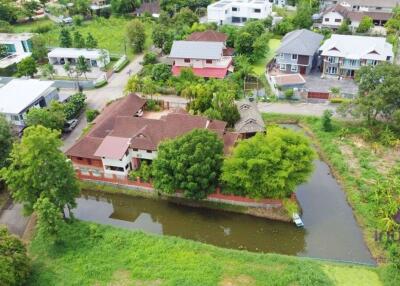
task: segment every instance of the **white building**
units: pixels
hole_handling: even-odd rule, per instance
[[[214,22],[219,25],[228,24],[236,24],[240,25],[251,19],[264,19],[271,15],[272,11],[272,3],[268,0],[222,0],[211,4],[207,8],[207,12],[208,22]]]
[[[394,57],[392,44],[386,42],[386,38],[380,37],[371,37],[333,34],[330,39],[326,40],[320,48],[320,52],[322,61],[322,71],[323,75],[328,75],[346,77],[354,77],[356,70],[360,69],[361,66],[370,65],[374,66],[383,62],[393,62]]]
[[[0,68],[5,68],[11,65],[19,62],[23,59],[30,56],[32,52],[32,44],[31,39],[33,36],[33,34],[26,33],[16,34],[0,33],[0,45],[4,45],[7,50],[7,57],[0,59]]]
[[[0,87],[0,113],[5,115],[6,119],[14,125],[22,127],[25,125],[24,119],[31,108],[42,108],[48,106],[52,100],[58,100],[58,92],[53,86],[54,81],[42,81],[35,79],[14,79],[2,87]]]
[[[56,65],[63,65],[68,62],[72,65],[75,65],[79,57],[83,56],[87,62],[90,67],[97,67],[101,68],[105,66],[110,62],[110,58],[108,50],[94,49],[88,49],[66,48],[56,48],[49,52],[48,55],[49,63]]]

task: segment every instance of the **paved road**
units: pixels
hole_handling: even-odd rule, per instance
[[[22,210],[23,208],[21,204],[15,204],[10,200],[9,200],[6,207],[2,213],[0,213],[0,224],[5,224],[8,228],[10,232],[21,237],[22,237],[23,234],[27,225],[29,218],[22,215]]]
[[[95,109],[101,111],[106,105],[109,101],[114,100],[123,96],[124,95],[123,91],[129,77],[128,72],[130,70],[132,75],[138,73],[142,67],[141,63],[143,59],[143,55],[138,55],[122,72],[113,74],[111,78],[109,79],[109,83],[104,87],[97,89],[88,90],[84,91],[87,97],[88,108]],[[69,134],[64,138],[64,144],[61,150],[65,151],[71,147],[81,135],[83,129],[87,126],[87,122],[84,114],[82,114],[79,122],[75,129]],[[74,93],[77,91],[71,90],[64,90],[60,93]]]

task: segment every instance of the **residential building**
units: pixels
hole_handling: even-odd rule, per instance
[[[161,10],[160,6],[160,2],[157,0],[144,0],[140,6],[140,7],[136,9],[134,13],[138,16],[142,16],[146,13],[147,13],[153,17],[154,17],[158,18]]]
[[[272,0],[272,3],[277,6],[282,7],[286,6],[287,4],[287,0]]]
[[[320,53],[322,62],[321,67],[323,75],[328,75],[344,77],[354,77],[356,70],[365,65],[376,65],[383,62],[393,62],[394,57],[392,47],[383,37],[370,37],[333,34],[320,48]]]
[[[183,68],[191,68],[195,75],[206,78],[224,78],[228,73],[233,71],[232,56],[224,55],[224,51],[226,50],[225,46],[223,42],[199,41],[175,41],[174,40],[169,58],[173,61],[172,72],[175,76],[179,75]]]
[[[126,179],[128,174],[132,170],[137,169],[144,160],[150,162],[156,158],[158,145],[164,140],[178,137],[194,129],[207,129],[218,134],[225,146],[224,150],[227,154],[238,138],[238,134],[225,131],[226,122],[215,120],[210,120],[202,116],[193,116],[182,110],[170,113],[158,119],[152,119],[139,117],[147,101],[134,94],[131,94],[111,104],[95,119],[93,127],[86,136],[81,139],[65,153],[71,159],[76,170],[79,174],[112,179]]]
[[[206,30],[208,31],[200,32],[195,32],[189,35],[186,40],[188,41],[205,42],[218,42],[223,43],[224,48],[223,49],[223,55],[226,56],[233,56],[234,52],[234,48],[227,47],[226,41],[227,43],[228,37],[226,34],[212,30]]]
[[[256,102],[247,100],[249,99],[246,99],[235,102],[237,106],[240,116],[239,121],[235,124],[234,128],[237,133],[241,134],[243,138],[248,138],[254,136],[256,133],[265,132],[265,124],[259,111]]]
[[[21,128],[25,127],[25,122],[26,114],[33,108],[42,108],[48,106],[52,100],[58,100],[58,94],[57,89],[53,87],[54,81],[42,81],[35,79],[14,79],[0,88],[0,113],[4,115],[9,122],[14,125]]]
[[[290,32],[283,37],[280,47],[276,50],[275,65],[281,72],[288,73],[293,73],[308,74],[317,65],[318,59],[318,50],[323,40],[323,35],[304,29],[303,29]]]
[[[0,45],[4,45],[6,47],[8,55],[4,58],[0,59],[0,69],[6,68],[21,61],[23,59],[30,56],[32,52],[32,44],[31,39],[33,36],[33,34],[27,33],[16,34],[0,33]]]
[[[107,50],[95,49],[89,49],[67,48],[56,48],[51,51],[48,54],[49,63],[56,65],[64,65],[65,63],[69,63],[74,66],[77,62],[77,59],[82,56],[85,58],[89,66],[94,68],[98,67],[101,68],[105,66],[110,62],[110,58],[109,54]]]
[[[268,0],[221,0],[211,4],[207,8],[207,12],[208,22],[214,22],[219,25],[228,24],[236,24],[240,25],[244,23],[249,20],[253,19],[257,20],[264,19],[271,15],[272,11],[272,3]]]
[[[339,1],[339,4],[349,8],[354,11],[383,12],[392,12],[393,8],[394,8],[400,4],[400,0],[341,0],[343,1]]]
[[[322,14],[322,19],[321,28],[329,28],[335,30],[337,30],[345,20],[349,23],[350,30],[354,32],[358,27],[363,17],[366,16],[370,17],[372,19],[375,26],[383,26],[392,16],[392,12],[388,12],[362,11],[356,11],[352,10],[348,7],[344,6],[340,4],[337,4],[326,9]]]

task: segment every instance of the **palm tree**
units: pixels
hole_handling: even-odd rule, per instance
[[[134,75],[129,78],[124,90],[125,93],[128,94],[136,92],[141,92],[143,87],[143,82],[141,78],[138,75]]]

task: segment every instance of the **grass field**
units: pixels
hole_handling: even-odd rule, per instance
[[[109,19],[99,17],[91,21],[87,21],[82,24],[82,26],[72,26],[70,27],[72,34],[75,30],[79,31],[86,39],[87,34],[91,33],[98,42],[99,48],[107,49],[110,53],[123,54],[125,53],[125,37],[126,25],[129,21],[129,19],[112,17]],[[35,28],[46,25],[52,26],[52,29],[48,32],[43,34],[49,47],[54,47],[59,46],[59,35],[61,27],[47,19],[16,25],[14,31],[17,32],[31,32],[35,30]],[[147,38],[145,46],[147,48],[151,46],[151,38],[152,24],[146,21],[145,25]],[[127,53],[130,58],[133,54],[132,51],[127,46]]]
[[[80,222],[75,222],[66,227],[63,234],[64,243],[54,246],[47,241],[36,237],[32,242],[30,248],[30,254],[33,259],[33,275],[28,285],[138,285],[155,286],[168,285],[191,286],[196,285],[209,286],[304,285],[316,286],[321,285],[327,286],[332,285],[381,285],[378,274],[375,268],[338,264],[324,263],[308,259],[271,254],[260,254],[224,249],[178,238],[150,235],[139,232]]]
[[[272,59],[274,58],[275,54],[275,52],[279,46],[281,42],[279,39],[271,39],[269,42],[269,51],[266,57],[261,60],[253,65],[254,72],[258,75],[262,75],[265,71],[266,64]]]

